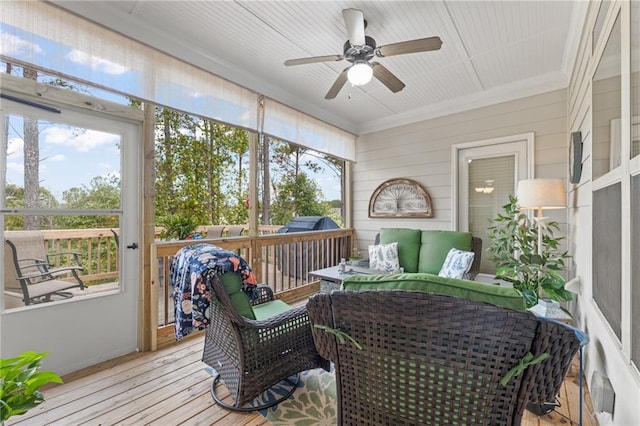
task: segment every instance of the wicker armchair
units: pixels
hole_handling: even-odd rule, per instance
[[[272,386],[300,372],[319,367],[329,370],[329,362],[321,357],[315,348],[310,324],[305,306],[296,307],[285,312],[263,320],[251,320],[240,315],[233,306],[230,298],[217,278],[214,277],[210,316],[211,324],[206,333],[203,361],[217,371],[218,375],[212,383],[212,395],[218,404],[226,408],[237,411],[253,411],[275,405],[289,396],[295,388],[294,382],[290,393],[268,404],[254,407],[244,407],[250,402]],[[272,291],[268,286],[261,285],[257,287],[258,297],[251,302],[254,306],[274,300]],[[225,404],[216,396],[215,389],[216,384],[220,379],[228,389],[233,400],[233,405]]]
[[[435,294],[400,291],[364,291],[360,292],[337,292],[313,296],[307,306],[313,326],[314,338],[320,354],[335,363],[338,405],[338,423],[342,425],[414,425],[418,424],[441,425],[461,424],[504,425],[519,424],[524,409],[532,393],[532,385],[548,367],[527,368],[524,374],[516,374],[503,386],[501,380],[531,352],[534,359],[540,355],[538,342],[557,332],[563,326],[552,323],[543,323],[532,314],[459,298]],[[555,365],[554,354],[550,353],[551,357],[545,361]],[[571,340],[571,335],[561,336]]]
[[[526,400],[522,399],[519,403],[525,403],[528,410],[539,416],[547,414],[560,405],[557,398],[564,379],[570,368],[577,351],[589,341],[588,337],[573,327],[552,320],[540,319],[535,338],[532,353],[546,353],[550,355],[548,359],[527,369],[524,376],[524,383],[522,392],[528,396]],[[582,375],[579,379],[581,384]]]

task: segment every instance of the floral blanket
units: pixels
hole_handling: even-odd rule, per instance
[[[208,315],[211,298],[211,286],[213,282],[213,277],[232,271],[240,273],[242,278],[243,289],[251,298],[256,287],[256,279],[250,267],[245,260],[235,253],[211,244],[200,244],[182,247],[173,258],[170,266],[171,282],[174,292],[175,318],[175,331],[176,339],[180,339],[195,330],[200,330],[209,326],[210,322]]]

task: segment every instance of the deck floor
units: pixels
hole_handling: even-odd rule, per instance
[[[212,401],[210,394],[211,376],[204,371],[201,357],[204,335],[199,335],[187,338],[176,344],[152,353],[132,354],[65,376],[65,384],[45,390],[45,402],[22,416],[13,417],[7,421],[7,425],[175,425],[215,425],[219,426],[266,425],[271,424],[258,414],[233,413],[221,408]],[[560,412],[578,422],[578,387],[576,377],[570,373],[562,390]],[[528,426],[569,425],[569,421],[556,413],[540,418],[527,412],[521,425]],[[588,396],[583,421],[584,426],[596,425]],[[218,393],[223,394],[227,391],[223,386]]]

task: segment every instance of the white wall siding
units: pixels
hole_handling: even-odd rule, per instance
[[[567,106],[566,90],[557,90],[547,93],[399,127],[362,135],[357,142],[353,187],[353,207],[354,227],[357,231],[358,247],[363,248],[372,243],[376,233],[383,227],[404,227],[426,229],[454,229],[452,214],[452,180],[451,147],[456,144],[531,132],[535,132],[535,177],[566,178],[568,153]],[[421,183],[431,195],[434,212],[434,218],[398,219],[368,218],[368,206],[370,197],[377,186],[389,178],[412,178]],[[566,213],[554,213],[553,219],[565,224]]]

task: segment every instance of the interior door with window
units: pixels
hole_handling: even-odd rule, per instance
[[[139,148],[141,144],[141,124],[90,111],[73,110],[49,103],[41,105],[3,99],[0,109],[1,118],[2,152],[0,193],[1,203],[0,218],[4,243],[1,254],[4,258],[0,299],[1,357],[10,357],[29,350],[49,353],[44,362],[46,368],[64,374],[124,354],[134,352],[138,346],[138,302],[140,253],[137,249],[139,204]],[[70,288],[53,287],[70,282]]]
[[[533,135],[524,135],[471,143],[457,147],[456,151],[457,159],[457,229],[463,231],[469,231],[475,236],[482,238],[483,242],[483,252],[490,246],[489,232],[490,220],[496,217],[504,205],[508,203],[508,197],[515,194],[518,180],[527,179],[532,169],[532,161],[530,153],[532,151]],[[483,255],[481,261],[480,274],[492,278],[495,274],[495,267],[487,255]]]

